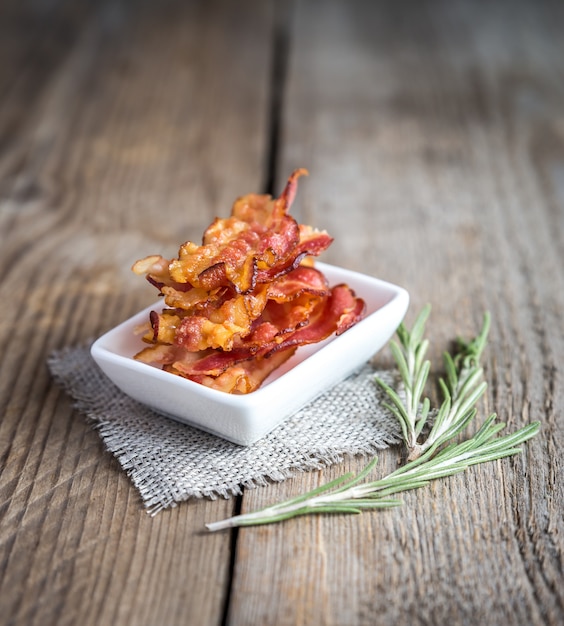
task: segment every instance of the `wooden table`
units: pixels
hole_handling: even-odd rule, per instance
[[[219,0],[204,2],[19,2],[3,2],[0,15],[0,258],[1,262],[0,447],[1,453],[0,622],[11,625],[296,624],[564,624],[563,419],[564,385],[564,5],[560,2],[378,2]],[[485,362],[488,391],[479,418],[495,410],[512,431],[536,418],[543,430],[518,457],[483,465],[404,496],[403,508],[354,516],[303,517],[278,525],[210,534],[203,523],[277,502],[365,464],[358,458],[227,500],[191,501],[150,518],[136,491],[94,431],[49,376],[45,360],[52,350],[86,342],[152,302],[154,290],[130,272],[131,262],[153,252],[173,257],[182,240],[196,240],[216,215],[226,216],[235,197],[251,191],[279,192],[287,175],[297,166],[308,167],[293,214],[301,221],[326,229],[336,238],[323,260],[399,283],[411,292],[408,324],[426,302],[434,307],[428,326],[432,360],[440,370],[440,355],[455,336],[475,334],[485,310],[492,312],[492,327]],[[397,464],[398,449],[381,454],[381,474]],[[376,358],[380,367],[392,366],[387,349]]]

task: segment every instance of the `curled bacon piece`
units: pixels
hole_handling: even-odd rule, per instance
[[[227,285],[231,286],[239,293],[246,293],[255,287],[257,283],[265,282],[295,267],[297,258],[306,254],[318,254],[330,244],[331,240],[326,233],[304,234],[295,220],[288,212],[296,194],[298,178],[308,172],[304,169],[298,169],[292,173],[280,198],[273,199],[268,195],[249,194],[240,198],[234,203],[231,216],[225,219],[217,218],[204,233],[203,244],[199,246],[189,241],[180,247],[178,258],[169,263],[170,278],[177,283],[188,283],[194,287],[201,287],[208,290]]]
[[[326,249],[333,240],[327,233],[297,223],[288,213],[296,195],[298,178],[308,172],[300,168],[292,173],[281,196],[273,200],[269,195],[249,194],[235,201],[229,219],[216,218],[204,233],[202,245],[186,242],[180,247],[178,258],[168,261],[157,254],[137,261],[131,269],[138,274],[143,274],[163,294],[166,307],[161,312],[151,311],[148,328],[143,338],[150,345],[135,356],[137,360],[162,366],[166,370],[207,386],[233,393],[248,393],[257,388],[267,376],[289,358],[299,346],[320,341],[335,333],[340,334],[363,317],[365,305],[345,284],[330,288],[324,275],[314,267],[311,258]]]

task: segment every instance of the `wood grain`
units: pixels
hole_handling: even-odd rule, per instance
[[[315,0],[280,3],[245,1],[5,2],[0,9],[0,272],[0,416],[0,616],[9,625],[99,624],[336,625],[371,624],[563,624],[564,400],[564,263],[564,9],[561,2],[431,0],[415,3]],[[151,518],[144,512],[138,495],[98,437],[49,377],[44,361],[51,351],[96,337],[151,301],[153,290],[130,274],[131,262],[149,253],[173,254],[184,239],[196,240],[215,215],[224,215],[237,195],[271,186],[279,190],[292,168],[306,166],[311,176],[301,181],[294,213],[301,220],[332,232],[336,241],[323,259],[404,285],[412,296],[408,323],[427,301],[434,307],[428,328],[434,364],[455,336],[476,333],[485,310],[491,311],[492,325],[485,366],[489,387],[480,414],[496,411],[511,431],[537,418],[543,429],[520,456],[485,465],[404,496],[402,509],[354,516],[319,516],[230,533],[206,534],[204,524],[233,514],[237,501],[191,501]],[[365,463],[363,459],[348,459],[326,471],[301,474],[286,482],[245,492],[241,505],[245,512],[302,492]],[[383,452],[376,472],[381,475],[397,466],[398,450]],[[391,366],[390,354],[383,350],[376,363]]]
[[[491,311],[493,324],[485,369],[490,388],[481,413],[496,411],[512,430],[534,419],[542,420],[542,435],[528,445],[522,457],[496,462],[405,496],[402,509],[350,519],[343,516],[295,520],[279,527],[240,530],[229,623],[294,624],[560,624],[563,618],[563,467],[559,448],[563,445],[563,293],[564,169],[562,63],[562,8],[556,4],[498,3],[492,10],[466,3],[421,3],[407,11],[402,3],[300,2],[292,27],[292,49],[284,113],[281,171],[306,164],[312,175],[300,188],[300,211],[306,222],[321,225],[338,236],[327,255],[332,262],[366,271],[406,286],[413,297],[409,319],[428,301],[434,308],[428,327],[434,363],[456,334],[470,335],[478,330],[484,310]],[[244,511],[289,497],[345,471],[340,468],[246,495]],[[398,456],[383,454],[382,475]],[[348,464],[359,470],[363,462]],[[389,363],[386,353],[378,361]]]
[[[272,19],[269,3],[248,2],[172,3],[104,3],[82,7],[61,3],[45,16],[30,14],[14,3],[1,27],[16,26],[24,36],[5,42],[12,65],[4,57],[0,79],[5,89],[0,117],[2,131],[0,228],[2,233],[0,295],[4,310],[0,334],[0,412],[1,519],[0,526],[0,615],[9,624],[151,624],[220,623],[229,586],[231,537],[203,535],[204,521],[232,513],[234,501],[194,502],[152,519],[144,512],[139,496],[83,417],[72,411],[69,399],[51,382],[44,363],[51,350],[85,341],[109,329],[151,301],[154,292],[128,270],[134,260],[151,253],[173,254],[183,239],[197,239],[216,214],[228,209],[235,196],[258,188],[264,179]]]

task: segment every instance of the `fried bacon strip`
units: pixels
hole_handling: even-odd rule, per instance
[[[152,312],[150,319],[153,333],[145,336],[147,340],[165,343],[176,343],[191,351],[199,351],[208,348],[218,348],[230,351],[240,338],[250,335],[253,331],[253,323],[262,315],[265,322],[273,315],[281,316],[282,305],[286,303],[286,317],[299,318],[307,321],[307,315],[317,301],[330,293],[325,277],[318,270],[308,267],[300,267],[270,284],[263,284],[246,294],[238,294],[225,290],[221,293],[215,293],[206,301],[199,298],[192,298],[193,293],[204,291],[198,288],[187,292],[178,292],[166,286],[160,290],[165,294],[165,303],[174,308],[164,309],[162,313]]]
[[[243,341],[237,349],[230,351],[214,351],[203,354],[200,359],[183,364],[182,370],[185,375],[192,376],[200,374],[217,375],[234,365],[253,358],[262,359],[268,358],[279,351],[324,340],[334,333],[341,334],[360,319],[364,311],[364,302],[356,297],[352,291],[345,285],[339,285],[333,288],[330,296],[322,301],[304,325],[300,325],[291,330],[279,328],[270,322],[270,329],[276,329],[276,333],[268,339],[259,343],[251,338],[248,342]]]
[[[254,288],[258,282],[266,282],[270,279],[294,268],[298,257],[319,252],[330,244],[331,238],[325,233],[309,233],[303,237],[298,224],[288,212],[296,194],[298,177],[308,173],[303,169],[297,169],[291,176],[280,198],[274,199],[267,195],[250,194],[238,199],[233,205],[231,217],[224,219],[217,218],[205,232],[201,247],[189,241],[180,247],[178,259],[171,261],[169,268],[171,278],[177,283],[188,283],[195,287],[202,287],[209,290],[230,284],[238,293],[244,293]]]
[[[335,333],[340,334],[363,317],[365,305],[345,284],[330,288],[324,275],[314,267],[311,259],[331,245],[332,239],[327,233],[297,223],[288,213],[296,195],[298,178],[308,172],[299,168],[292,173],[281,196],[275,199],[267,195],[249,194],[235,201],[230,218],[216,218],[204,233],[202,245],[186,242],[180,247],[178,258],[169,261],[156,254],[137,261],[132,268],[135,273],[142,274],[161,292],[166,306],[161,312],[152,311],[143,340],[150,345],[135,356],[138,361],[159,365],[167,371],[183,376],[201,384],[232,393],[248,393],[256,389],[267,376],[289,358],[299,346],[320,341]]]
[[[190,379],[201,384],[223,391],[230,393],[249,393],[257,389],[260,385],[268,376],[272,372],[279,367],[295,353],[296,349],[293,347],[279,352],[271,358],[247,360],[227,368],[223,372],[216,376],[198,375],[189,376]]]

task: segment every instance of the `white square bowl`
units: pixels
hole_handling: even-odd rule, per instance
[[[92,357],[115,385],[132,398],[175,420],[191,425],[241,445],[250,445],[264,436],[284,420],[325,391],[345,378],[366,362],[387,343],[404,317],[409,303],[408,293],[403,288],[369,276],[322,263],[316,263],[316,267],[326,275],[330,285],[346,283],[367,303],[366,317],[337,338],[333,336],[319,343],[300,347],[292,357],[266,379],[258,390],[245,395],[235,395],[212,389],[132,358],[145,345],[133,329],[147,321],[150,310],[162,308],[162,300],[137,314],[100,337],[91,348]]]

